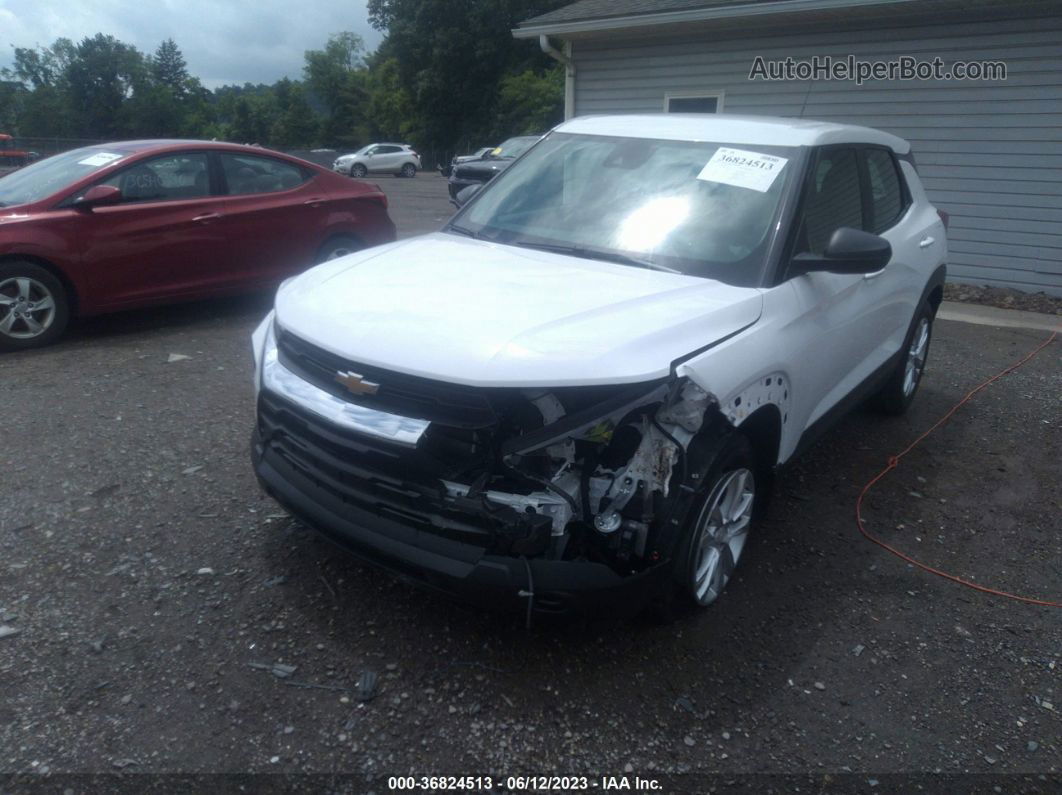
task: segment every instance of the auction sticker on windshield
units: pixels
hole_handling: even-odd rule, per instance
[[[78,165],[95,166],[103,166],[121,158],[120,154],[100,152],[92,155],[82,160],[78,161]]]
[[[751,151],[720,147],[704,167],[698,175],[698,179],[715,182],[765,192],[769,189],[789,159]]]

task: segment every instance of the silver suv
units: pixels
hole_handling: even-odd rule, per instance
[[[358,178],[362,178],[371,173],[391,173],[396,176],[413,177],[421,167],[420,155],[409,144],[384,143],[375,143],[366,146],[354,153],[340,156],[333,163],[333,170],[338,173]]]
[[[946,270],[945,218],[924,193],[907,141],[876,129],[798,119],[670,114],[571,119],[555,129],[479,190],[440,232],[358,252],[308,270],[279,288],[274,311],[254,334],[259,391],[253,462],[262,486],[293,513],[361,556],[422,584],[493,606],[550,612],[708,606],[718,598],[740,559],[775,473],[847,409],[866,398],[890,414],[903,412],[913,400],[924,370]]]

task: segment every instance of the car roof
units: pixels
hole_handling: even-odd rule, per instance
[[[142,140],[117,141],[90,145],[81,148],[86,151],[98,151],[131,154],[157,150],[161,151],[183,149],[211,149],[237,151],[249,154],[259,153],[280,155],[286,157],[290,157],[281,152],[274,151],[264,147],[226,142],[189,139],[146,139]]]
[[[613,136],[758,145],[795,146],[815,146],[844,143],[874,144],[889,147],[899,154],[910,152],[910,143],[897,136],[872,128],[821,121],[764,116],[721,114],[660,114],[586,116],[569,120],[554,128],[556,132]]]

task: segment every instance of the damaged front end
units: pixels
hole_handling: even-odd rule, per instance
[[[413,543],[423,547],[444,538],[492,559],[515,558],[530,571],[533,562],[582,562],[605,566],[620,578],[635,575],[658,563],[677,530],[666,523],[675,490],[685,486],[686,448],[705,423],[719,413],[714,397],[686,378],[671,378],[634,385],[570,387],[552,389],[474,388],[400,374],[344,360],[281,331],[272,358],[266,353],[259,403],[256,469],[263,478],[260,462],[269,457],[273,469],[291,470],[289,478],[327,495],[334,513],[379,517],[414,531]],[[344,427],[319,406],[329,403],[376,416],[417,421],[416,433],[397,442],[380,434]],[[353,395],[339,374],[358,378],[375,389]],[[281,380],[289,377],[305,387],[292,391]]]

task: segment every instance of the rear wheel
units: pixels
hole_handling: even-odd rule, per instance
[[[0,265],[0,350],[18,350],[43,346],[51,343],[63,333],[69,321],[69,301],[63,286],[55,276],[45,268],[29,262],[18,261]]]
[[[935,313],[932,306],[924,302],[916,314],[905,342],[903,355],[889,379],[875,397],[874,401],[878,409],[885,413],[895,415],[903,414],[911,404],[921,381],[927,359],[932,333],[932,325]]]
[[[329,240],[322,246],[318,253],[316,263],[321,263],[353,253],[364,247],[357,239],[349,237],[337,237]]]
[[[401,176],[407,178],[411,178],[415,177],[417,169],[413,163],[407,163],[402,166],[401,171]]]
[[[351,167],[350,174],[352,177],[359,178],[364,178],[368,172],[366,166],[360,163],[356,163]]]

